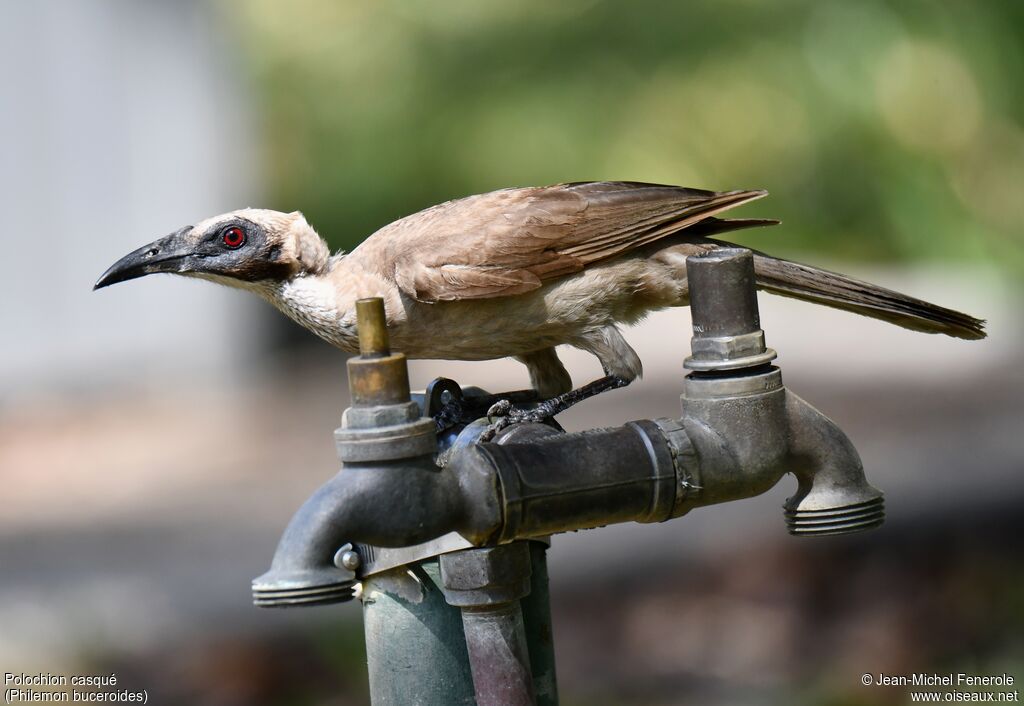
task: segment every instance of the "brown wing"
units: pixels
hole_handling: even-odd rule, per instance
[[[407,295],[424,302],[516,295],[539,287],[544,282],[582,270],[587,265],[614,257],[700,222],[711,223],[713,232],[725,229],[712,215],[766,195],[764,191],[715,192],[678,187],[629,182],[587,182],[535,188],[506,189],[440,204],[390,224],[371,236],[347,257],[393,280]]]

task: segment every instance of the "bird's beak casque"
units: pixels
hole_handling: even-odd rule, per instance
[[[106,270],[95,283],[94,290],[154,273],[181,273],[191,271],[192,262],[195,258],[195,244],[189,236],[193,226],[187,226],[125,255]]]

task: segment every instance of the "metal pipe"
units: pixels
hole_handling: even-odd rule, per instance
[[[401,569],[364,578],[362,598],[371,702],[374,706],[474,706],[475,697],[460,609],[446,603],[440,574],[439,559],[415,563]]]
[[[406,360],[404,354],[391,352],[387,330],[385,311],[382,298],[359,299],[356,303],[360,356],[348,359],[347,366],[350,392],[354,408],[408,404],[410,400],[409,384]]]
[[[691,319],[695,337],[701,338],[742,335],[760,329],[759,313],[756,295],[756,282],[752,255],[749,250],[738,248],[718,248],[688,259],[687,266],[687,280],[690,293]]]
[[[554,643],[546,553],[548,549],[548,543],[540,541],[529,541],[531,560],[530,593],[520,600],[522,611],[537,706],[558,706],[558,695]]]
[[[466,645],[478,706],[531,706],[535,704],[534,685],[520,600],[530,592],[531,557],[528,543],[522,541],[498,546],[464,550],[440,556],[441,577],[448,603],[461,608]]]
[[[478,706],[532,706],[536,704],[522,612],[518,600],[502,605],[462,609],[463,626],[476,698]]]
[[[364,554],[362,595],[371,695],[373,706],[396,706],[409,703],[431,706],[477,703],[462,609],[448,603],[444,596],[452,591],[442,582],[439,556],[423,561],[411,561],[381,572],[376,565],[390,551],[356,546]],[[538,706],[557,706],[558,700],[545,555],[547,543],[543,541],[526,542],[529,553],[529,594],[519,599],[534,694]],[[479,639],[482,630],[471,626],[468,633]],[[464,618],[470,623],[479,619],[476,615]],[[500,638],[505,645],[514,644],[506,638]],[[523,674],[522,666],[511,671]],[[449,554],[451,547],[439,550]]]
[[[491,536],[492,541],[508,541],[518,538],[533,537],[627,521],[653,522],[668,519],[677,501],[677,477],[670,449],[656,424],[647,420],[628,424],[622,427],[571,434],[558,434],[537,440],[499,444],[484,443],[465,446],[454,456],[449,466],[456,475],[468,477],[493,474],[499,481],[502,499],[499,525],[495,526]]]
[[[883,520],[882,494],[867,483],[856,450],[836,425],[783,387],[778,369],[770,368],[760,373],[728,378],[689,377],[685,382],[682,419],[640,420],[618,428],[549,436],[521,443],[464,445],[447,466],[458,477],[496,477],[501,498],[498,526],[476,530],[491,541],[507,541],[627,521],[656,522],[680,516],[694,508],[750,497],[766,492],[790,471],[798,478],[799,490],[786,504],[787,525],[793,534],[834,534],[876,527]]]
[[[618,428],[554,435],[549,428],[519,428],[521,442],[461,444],[446,468],[440,470],[428,456],[370,464],[350,463],[302,507],[284,534],[270,572],[256,581],[255,590],[263,595],[262,605],[281,591],[295,592],[305,585],[319,602],[319,592],[351,576],[342,576],[330,561],[341,544],[355,541],[382,546],[405,546],[457,531],[478,546],[627,521],[656,522],[680,516],[693,508],[754,496],[771,489],[788,471],[796,474],[800,489],[786,504],[786,522],[792,534],[833,534],[871,528],[883,521],[882,494],[867,483],[859,460],[847,437],[832,422],[782,386],[779,370],[773,368],[758,374],[727,378],[689,377],[685,383],[682,419],[642,420]]]

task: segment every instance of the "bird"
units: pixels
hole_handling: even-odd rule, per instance
[[[160,272],[199,278],[253,292],[321,338],[346,352],[358,352],[355,301],[369,297],[383,298],[391,344],[411,358],[477,360],[512,357],[526,365],[532,387],[540,398],[572,402],[611,388],[625,386],[642,375],[642,361],[619,330],[656,310],[689,304],[685,258],[730,245],[712,236],[741,229],[779,224],[775,219],[720,219],[722,213],[768,195],[764,190],[717,191],[629,181],[593,181],[503,189],[440,203],[383,226],[350,252],[334,253],[301,213],[248,208],[219,215],[180,229],[122,257],[100,276],[93,289]],[[912,330],[967,339],[985,338],[983,320],[834,272],[753,251],[758,289],[887,321]],[[605,377],[576,390],[555,349],[563,343],[590,352],[600,361]],[[527,414],[503,404],[503,415]]]

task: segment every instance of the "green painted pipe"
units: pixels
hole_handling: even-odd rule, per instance
[[[371,699],[372,706],[458,706],[475,704],[473,684],[464,634],[462,611],[446,602],[441,587],[439,561],[434,559],[364,579],[362,596]],[[557,706],[558,702],[546,560],[546,544],[530,541],[532,572],[531,593],[521,600],[537,706]]]
[[[437,558],[368,578],[363,585],[364,620],[371,700],[372,706],[459,706],[476,704],[460,610],[447,604],[440,587],[440,570]]]

